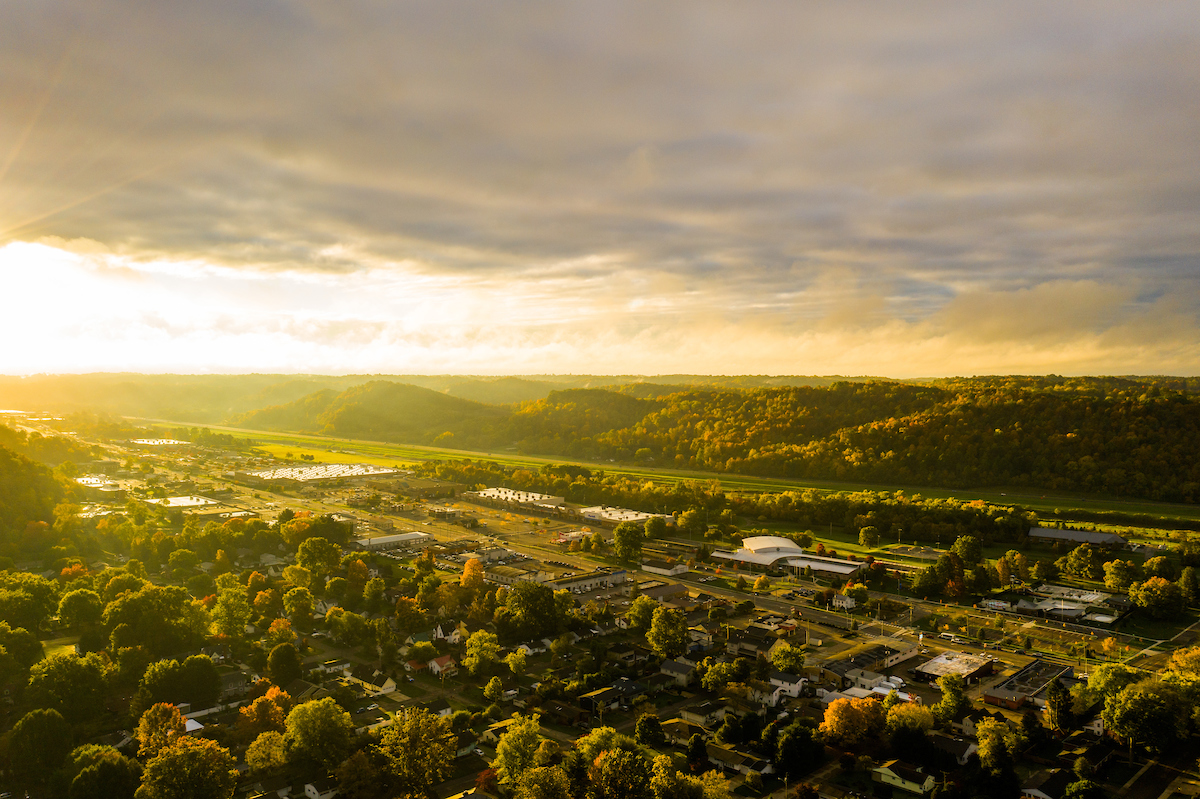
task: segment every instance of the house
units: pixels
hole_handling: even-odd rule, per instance
[[[761,775],[773,773],[774,770],[770,762],[751,754],[739,751],[729,747],[714,743],[707,743],[706,750],[709,760],[719,767],[746,775],[755,774]]]
[[[647,587],[641,590],[641,594],[655,600],[661,604],[665,602],[682,598],[687,596],[687,587],[681,584],[668,584],[658,583]]]
[[[459,733],[456,743],[455,759],[468,756],[472,753],[477,743],[477,739],[474,733],[469,729]]]
[[[694,650],[707,649],[713,646],[714,640],[714,630],[710,629],[708,625],[699,624],[689,627],[688,632],[690,641],[689,650]],[[718,625],[710,625],[715,628]]]
[[[417,707],[428,711],[434,715],[440,717],[450,717],[453,713],[453,709],[445,698],[439,698],[418,704]]]
[[[297,679],[289,683],[284,689],[296,704],[299,704],[311,700],[320,699],[332,695],[331,692],[324,688],[302,679]]]
[[[842,594],[835,594],[832,599],[832,603],[835,609],[845,610],[848,611],[854,609],[856,605],[856,600],[849,596]]]
[[[686,573],[690,570],[685,562],[678,562],[671,563],[663,560],[651,559],[643,562],[641,567],[643,571],[664,576],[673,576]]]
[[[793,698],[798,698],[803,690],[804,685],[808,682],[807,679],[793,674],[779,671],[772,671],[769,676],[769,680],[770,684],[781,690],[782,693]]]
[[[727,710],[723,706],[711,701],[706,701],[698,705],[682,709],[679,717],[684,720],[703,727],[713,727],[723,720]]]
[[[542,717],[555,724],[562,726],[573,727],[588,719],[588,713],[583,708],[564,701],[552,700],[542,704],[538,709]]]
[[[662,722],[661,726],[668,742],[674,745],[684,745],[688,743],[693,735],[699,734],[703,737],[707,737],[711,734],[707,728],[681,718],[677,718]]]
[[[951,729],[970,737],[977,737],[977,728],[984,719],[993,719],[1007,725],[1009,720],[998,712],[989,712],[968,706],[961,709],[951,721]]]
[[[925,773],[918,768],[898,760],[891,760],[872,770],[872,781],[904,790],[914,794],[923,795],[934,788],[936,781],[933,775]]]
[[[454,645],[462,643],[469,637],[470,633],[464,622],[458,621],[446,620],[438,623],[432,632],[432,635],[435,640],[442,640],[449,644]]]
[[[332,776],[327,776],[305,784],[304,792],[307,799],[331,799],[338,794],[337,786],[338,782],[336,778]]]
[[[454,676],[457,672],[457,662],[452,655],[445,655],[427,662],[430,673],[436,676]]]
[[[1067,769],[1058,768],[1039,772],[1033,776],[1022,785],[1021,792],[1023,799],[1061,799],[1068,784],[1074,782],[1076,778],[1073,772]]]
[[[258,794],[252,793],[251,796],[256,795],[260,797],[266,797],[275,796],[281,799],[286,799],[291,796],[292,781],[289,777],[282,775],[277,775],[272,777],[266,778],[255,784],[254,790]]]
[[[509,718],[494,723],[485,729],[481,736],[481,741],[495,745],[503,735],[507,732],[509,728],[521,719],[515,718]]]
[[[619,706],[622,699],[622,693],[611,685],[580,696],[579,700],[582,706],[594,713],[610,710]]]
[[[220,685],[219,702],[225,702],[231,699],[245,695],[250,685],[249,675],[239,669],[220,674]]]
[[[412,660],[410,660],[404,663],[404,667],[406,671],[415,674],[428,671],[428,663]]]
[[[666,675],[671,678],[676,686],[681,687],[687,687],[692,681],[693,676],[695,672],[694,668],[675,660],[665,660],[660,667],[660,673]]]
[[[753,701],[769,707],[776,707],[779,703],[782,696],[784,695],[781,688],[760,680],[749,680],[746,682],[747,690],[747,698]]]
[[[411,648],[413,644],[426,643],[433,643],[433,630],[427,630],[424,632],[416,632],[404,639],[404,645]]]
[[[619,646],[609,649],[605,655],[606,660],[615,662],[624,665],[630,665],[634,662],[636,655],[635,650],[629,646]]]
[[[874,672],[861,669],[852,669],[846,673],[846,679],[850,682],[850,687],[854,687],[869,690],[873,689],[880,685],[884,682],[884,676]]]
[[[960,766],[966,765],[970,756],[978,751],[978,746],[975,742],[959,737],[954,737],[935,731],[928,734],[931,743],[940,750],[952,756]]]

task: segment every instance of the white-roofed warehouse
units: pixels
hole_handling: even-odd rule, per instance
[[[815,572],[845,579],[855,575],[862,567],[863,563],[837,558],[808,554],[794,542],[789,539],[777,536],[752,536],[744,539],[742,548],[735,551],[716,550],[712,555],[713,560],[730,562],[752,570],[784,569],[799,573],[810,567]]]

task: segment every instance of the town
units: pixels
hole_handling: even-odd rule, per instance
[[[427,469],[358,461],[350,450],[271,455],[236,440],[199,436],[84,441],[96,459],[64,476],[71,493],[48,524],[31,524],[0,572],[7,784],[37,796],[169,796],[178,774],[207,775],[217,794],[256,797],[706,797],[1023,796],[1033,799],[1190,796],[1196,788],[1192,709],[1200,678],[1200,648],[1193,649],[1199,549],[1185,532],[1137,541],[1102,529],[1007,519],[991,542],[946,524],[944,540],[883,543],[896,533],[879,515],[858,515],[827,533],[693,507],[649,511],[603,505],[581,506],[539,491],[438,478]],[[54,436],[33,417],[16,415],[10,423]]]

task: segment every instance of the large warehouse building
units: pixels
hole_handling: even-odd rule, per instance
[[[761,571],[776,570],[787,570],[798,574],[809,568],[819,575],[847,580],[856,575],[864,564],[843,559],[808,554],[794,542],[786,538],[775,536],[752,536],[744,539],[742,548],[735,551],[716,550],[711,556],[714,561],[723,561],[744,569]]]

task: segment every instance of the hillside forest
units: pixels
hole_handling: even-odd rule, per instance
[[[474,451],[536,455],[599,463],[615,463],[765,477],[948,488],[1019,487],[1184,502],[1200,500],[1200,383],[1190,378],[1118,378],[1000,377],[912,381],[677,376],[647,380],[587,378],[422,378],[423,385],[389,379],[268,376],[125,376],[74,376],[21,383],[0,379],[0,403],[62,412],[74,409],[64,398],[72,380],[88,382],[97,411],[129,415],[178,411],[172,420],[203,418],[254,430],[319,434]]]

